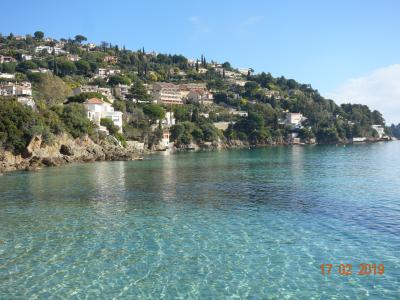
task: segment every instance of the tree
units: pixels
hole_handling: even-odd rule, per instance
[[[112,86],[115,86],[119,84],[126,85],[130,85],[130,80],[127,78],[121,75],[114,75],[110,77],[108,81],[108,84]]]
[[[90,64],[86,61],[84,60],[80,60],[75,62],[75,66],[77,70],[77,74],[80,75],[88,76],[91,72]]]
[[[83,41],[87,41],[87,38],[85,36],[81,35],[76,35],[75,38],[75,42],[79,43],[80,45]]]
[[[165,112],[164,110],[160,105],[156,104],[146,104],[143,108],[143,112],[150,118],[152,122],[155,122],[156,120],[160,120],[164,118],[165,116]]]
[[[25,73],[29,70],[36,69],[37,67],[37,65],[32,61],[24,61],[20,63],[16,66],[16,71],[20,72]]]
[[[147,101],[149,98],[149,96],[146,89],[141,80],[137,79],[134,83],[130,90],[130,95],[128,96],[132,99],[143,101]]]
[[[38,31],[34,32],[34,37],[36,40],[40,40],[44,38],[44,33],[41,31]]]
[[[93,125],[87,117],[86,111],[83,105],[77,103],[73,103],[64,106],[61,112],[61,118],[66,127],[67,131],[75,138],[82,137],[86,135],[91,133],[93,129]]]
[[[68,60],[64,59],[60,59],[58,60],[57,61],[58,75],[64,76],[69,75],[71,75],[77,72],[77,68],[74,63]]]
[[[51,107],[52,105],[63,103],[66,99],[72,93],[70,88],[59,77],[48,74],[41,74],[39,81],[35,86],[36,90],[37,88],[39,98],[45,101],[46,104]]]
[[[21,104],[15,100],[5,99],[0,99],[0,148],[11,151],[15,154],[19,154],[23,152],[29,142],[34,135],[42,134],[44,129],[44,125],[43,121],[37,113],[35,113],[32,109]]]

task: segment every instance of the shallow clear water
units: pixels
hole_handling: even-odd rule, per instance
[[[44,169],[33,173],[12,173],[0,177],[0,299],[68,299],[134,298],[263,299],[400,299],[400,142],[341,147],[330,146],[290,147],[153,156],[144,161],[128,162],[105,162]],[[351,263],[355,272],[350,276],[341,276],[335,271],[329,276],[321,276],[321,263]],[[359,276],[355,274],[359,263],[382,263],[385,267],[384,275]]]

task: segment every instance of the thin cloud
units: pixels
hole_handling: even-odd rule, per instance
[[[372,109],[377,109],[383,114],[387,124],[400,122],[400,64],[396,64],[378,69],[367,75],[359,78],[349,79],[333,91],[325,95],[340,103],[359,103],[367,105]]]

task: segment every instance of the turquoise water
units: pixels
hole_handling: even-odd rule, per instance
[[[33,173],[11,173],[0,177],[0,299],[193,299],[400,299],[400,142],[341,147],[329,146],[301,146],[171,155],[155,155],[144,161],[128,162],[103,162],[44,169]],[[331,275],[322,276],[320,266],[324,263],[348,263],[353,265],[353,276],[342,276],[333,270]],[[385,264],[385,275],[360,276],[355,274],[359,263]]]

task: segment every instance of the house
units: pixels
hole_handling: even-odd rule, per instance
[[[0,78],[9,79],[15,79],[15,74],[3,73],[0,72]]]
[[[32,96],[32,90],[31,83],[29,82],[23,82],[18,84],[9,82],[9,83],[0,84],[0,95],[3,96]]]
[[[253,71],[253,69],[251,68],[239,68],[238,70],[240,74],[241,72],[241,74],[246,76],[248,75],[252,75]]]
[[[119,111],[115,111],[111,104],[103,101],[97,98],[92,98],[85,101],[84,105],[87,111],[87,115],[88,119],[95,123],[101,130],[106,131],[105,128],[100,125],[101,119],[108,118],[112,120],[114,124],[119,127],[119,132],[122,133],[122,117],[123,113]]]
[[[35,103],[32,97],[30,96],[18,96],[17,99],[18,102],[24,105],[29,106],[32,108],[35,108]]]
[[[200,103],[204,105],[208,105],[213,104],[213,94],[209,92],[206,90],[191,90],[187,96],[187,100]]]
[[[302,127],[302,122],[303,122],[308,118],[302,117],[304,116],[300,113],[287,113],[286,115],[285,124],[290,126],[294,129],[301,129]]]
[[[155,82],[151,87],[151,96],[154,102],[161,104],[169,104],[182,105],[183,103],[183,98],[180,92],[180,87],[177,85],[171,83],[159,82]]]
[[[103,62],[107,63],[116,64],[118,62],[118,58],[116,56],[108,55],[103,58]]]
[[[199,69],[198,67],[198,73],[203,74],[207,73],[208,70],[205,68],[200,67]]]
[[[372,125],[371,128],[377,132],[380,139],[381,138],[385,135],[385,130],[384,126],[380,125]]]
[[[246,117],[248,116],[248,112],[246,111],[242,111],[231,109],[233,110],[228,111],[230,112],[230,114],[242,117]]]
[[[68,60],[74,62],[79,61],[81,59],[78,55],[72,54],[68,54],[67,57]]]
[[[59,55],[68,54],[69,52],[64,50],[60,47],[54,47],[42,45],[35,47],[35,53],[40,53],[44,51],[45,51],[49,54],[52,54],[54,50],[54,53],[55,55]]]
[[[176,124],[176,121],[174,117],[174,112],[166,112],[164,119],[161,120],[161,124],[163,128],[168,128]]]
[[[48,69],[44,68],[36,68],[38,69],[34,69],[30,70],[30,72],[35,73],[48,73],[52,72]]]
[[[162,138],[159,143],[158,148],[161,150],[169,149],[170,147],[170,133],[169,129],[163,129],[163,134]]]
[[[17,35],[13,37],[16,38],[14,39],[18,41],[22,40],[26,40],[26,35]]]
[[[112,89],[110,88],[104,87],[100,87],[96,85],[84,85],[73,89],[74,96],[75,95],[82,93],[94,92],[99,93],[106,97],[110,102],[113,102],[114,98],[113,96]]]
[[[130,87],[129,85],[118,84],[118,85],[113,88],[113,92],[114,96],[121,99],[126,100],[129,93]]]
[[[0,55],[0,63],[7,63],[16,62],[16,59],[10,56],[6,56]]]
[[[118,74],[121,72],[119,69],[111,69],[99,68],[97,72],[97,74],[98,76],[103,78]]]
[[[268,88],[264,88],[263,90],[265,94],[265,95],[267,98],[271,98],[273,97],[277,99],[280,98],[280,94],[279,91],[273,90],[269,90]]]
[[[23,61],[27,61],[32,60],[33,56],[31,55],[26,54],[22,54],[21,57]]]

